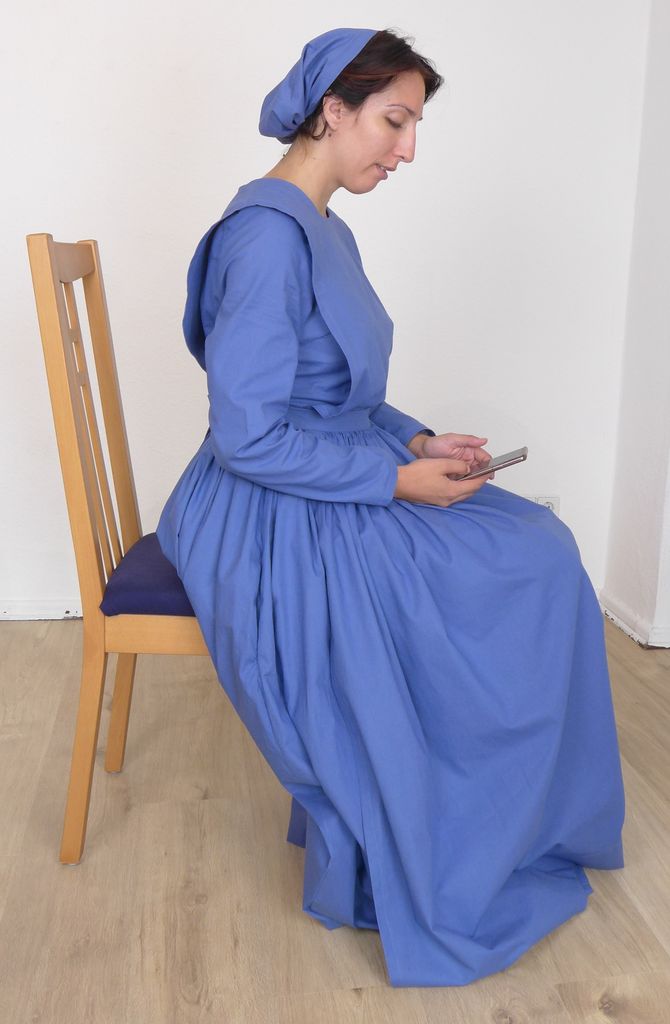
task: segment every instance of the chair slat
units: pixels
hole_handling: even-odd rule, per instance
[[[108,579],[112,569],[121,561],[122,553],[118,528],[101,441],[81,331],[75,295],[72,284],[64,284],[64,289],[70,322],[70,337],[79,373],[79,380],[84,402],[84,406],[96,475],[96,480],[99,496],[96,502],[96,516]]]
[[[131,465],[129,448],[123,412],[103,279],[101,274],[98,247],[95,239],[77,243],[89,245],[95,268],[94,272],[83,279],[88,318],[98,381],[100,388],[101,403],[124,550],[128,550],[142,535],[139,509]]]
[[[108,580],[114,567],[110,545],[106,530],[105,520],[92,447],[83,389],[77,385],[81,374],[77,372],[71,375],[71,401],[76,423],[79,453],[85,484],[88,504],[94,527],[94,542],[100,554],[104,568],[104,582]],[[72,364],[76,366],[74,348],[70,343],[68,347]]]
[[[82,389],[94,461],[97,473],[98,488],[102,504],[101,509],[102,521],[105,528],[105,536],[108,540],[108,547],[112,568],[119,564],[123,554],[121,547],[120,538],[111,496],[98,428],[97,419],[94,407],[89,383],[87,382]]]

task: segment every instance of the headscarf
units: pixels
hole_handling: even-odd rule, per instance
[[[370,29],[338,28],[326,32],[307,42],[304,46],[300,57],[286,75],[266,96],[262,105],[259,123],[259,132],[263,135],[276,138],[283,143],[292,142],[297,129],[316,108],[320,99],[342,71],[364,47],[368,41],[378,30]]]

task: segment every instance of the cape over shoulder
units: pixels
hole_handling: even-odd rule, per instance
[[[207,265],[203,282],[200,303],[201,322],[206,336],[213,330],[220,307],[225,300],[229,306],[237,302],[243,306],[252,294],[264,297],[267,317],[285,314],[299,332],[312,311],[315,300],[312,285],[312,258],[304,231],[293,217],[275,208],[255,205],[244,207],[219,222],[211,235]],[[207,361],[208,340],[205,344],[205,365]],[[273,311],[273,302],[280,307]]]
[[[243,185],[219,218],[200,240],[190,264],[187,277],[187,297],[183,321],[183,328],[187,346],[201,366],[205,369],[205,331],[201,319],[200,300],[215,232],[222,222],[243,208],[264,207],[288,214],[300,227],[309,247],[313,290],[321,315],[343,353],[348,364],[351,383],[347,397],[339,406],[325,405],[319,410],[326,418],[365,404],[383,402],[389,361],[393,343],[393,323],[364,273],[360,255],[353,234],[343,220],[330,209],[328,218],[322,216],[307,195],[294,184],[283,179],[260,178]],[[291,244],[292,232],[279,217],[270,222],[260,217],[257,226],[250,219],[245,226],[248,231],[234,232],[235,244],[250,242],[260,233],[259,241],[266,245],[273,232],[277,232],[277,245]],[[382,390],[370,386],[373,381],[384,382]]]

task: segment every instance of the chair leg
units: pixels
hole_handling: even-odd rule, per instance
[[[108,657],[101,638],[97,644],[85,635],[84,639],[81,685],[62,839],[60,851],[60,861],[64,864],[77,864],[81,859],[85,841],[91,789]]]
[[[118,655],[105,761],[105,771],[110,772],[120,772],[123,768],[135,670],[137,658],[136,654],[123,653]]]

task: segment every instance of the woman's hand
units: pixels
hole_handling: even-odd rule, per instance
[[[422,444],[420,458],[445,458],[461,460],[477,467],[484,464],[490,460],[491,456],[482,446],[487,442],[488,438],[454,433],[445,433],[435,436],[423,435],[424,439]]]
[[[394,497],[414,502],[422,502],[446,507],[458,501],[465,500],[482,487],[494,474],[483,475],[472,480],[453,480],[449,477],[469,473],[471,464],[463,460],[449,458],[431,457],[416,459],[407,464],[398,466],[398,475]],[[430,437],[429,440],[433,441],[438,439]]]

